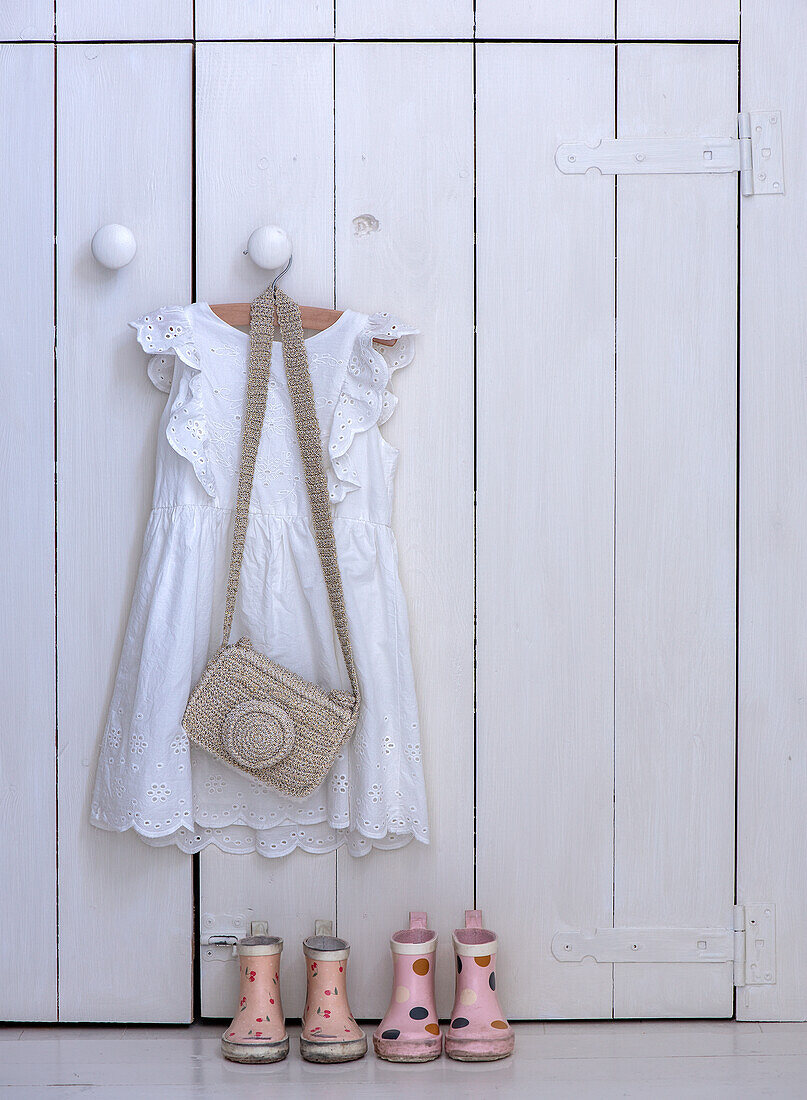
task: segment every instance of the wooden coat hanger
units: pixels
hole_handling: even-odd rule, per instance
[[[300,306],[301,325],[304,330],[319,332],[331,327],[342,315],[344,311],[324,307]],[[214,304],[209,307],[222,321],[234,327],[249,327],[251,302],[228,303]],[[290,257],[286,267],[276,276],[271,285],[273,289],[278,282],[288,271],[292,261]],[[396,341],[378,339],[373,342],[393,347]]]

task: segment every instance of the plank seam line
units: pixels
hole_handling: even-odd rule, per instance
[[[333,192],[332,213],[333,222],[332,239],[332,298],[334,309],[337,305],[337,280],[338,276],[337,259],[337,131],[337,91],[336,50],[333,44],[331,53],[332,79],[332,183]],[[339,895],[340,861],[339,847],[334,851],[333,874],[334,888],[333,913],[335,932],[339,936]],[[334,35],[336,27],[336,0],[334,0],[333,7]]]
[[[478,532],[477,499],[478,482],[477,475],[478,447],[477,412],[478,358],[477,318],[478,295],[477,192],[477,50],[475,42],[472,47],[472,122],[473,189],[472,206],[473,256],[473,441],[473,637],[472,685],[473,725],[473,900],[474,909],[478,908],[477,882],[478,838],[478,598]]]
[[[54,799],[55,805],[54,832],[56,949],[55,968],[56,992],[56,1021],[60,1023],[60,949],[59,810],[59,671],[58,648],[58,452],[58,379],[57,365],[58,359],[57,292],[57,251],[58,215],[57,192],[58,178],[57,165],[58,147],[57,143],[58,105],[57,76],[58,53],[53,43],[47,43],[52,46],[53,58],[53,248],[52,256],[53,290],[53,495],[54,523],[53,547],[54,587],[54,667],[53,671],[54,699]],[[55,28],[55,4],[54,0],[54,32]]]
[[[420,45],[426,44],[537,45],[567,45],[571,46],[591,44],[684,45],[739,45],[739,38],[701,39],[684,38],[666,39],[636,38],[501,38],[460,36],[456,37],[412,38],[365,38],[324,36],[320,37],[210,38],[112,39],[0,39],[0,45],[24,46],[42,44],[62,46],[77,45],[132,45],[141,46],[187,44],[230,44],[234,45],[257,44],[301,44],[308,43]]]
[[[197,100],[196,31],[196,0],[193,0],[192,12],[194,40],[191,46],[191,102],[190,107],[191,151],[190,180],[191,248],[190,263],[191,301],[197,300],[197,160]],[[191,866],[191,890],[193,929],[193,942],[191,946],[191,1016],[194,1021],[201,1019],[202,984],[201,963],[201,914],[202,908],[201,865],[202,857],[200,851],[192,855]]]
[[[613,618],[612,639],[612,672],[613,676],[612,691],[612,927],[616,921],[616,800],[617,790],[616,767],[617,758],[616,745],[616,719],[617,703],[616,699],[617,605],[617,433],[618,339],[618,175],[614,175],[613,195],[613,253],[614,257],[613,274],[613,381],[614,387],[613,410],[613,454],[612,525],[612,614]],[[618,43],[614,48],[614,105],[613,109],[614,127],[614,137],[618,139]],[[616,965],[611,963],[611,1018],[615,1018],[615,991]],[[615,23],[616,19],[616,4],[615,0]]]
[[[740,765],[739,746],[740,630],[740,573],[741,535],[740,518],[741,486],[741,378],[742,374],[741,351],[741,239],[742,199],[739,174],[738,174],[736,201],[737,207],[736,230],[736,265],[737,277],[736,320],[736,417],[735,518],[735,687],[734,710],[734,904],[739,905],[739,812],[739,769]],[[742,53],[738,43],[737,56],[737,114],[742,110]],[[737,987],[733,987],[733,1017],[737,1015]],[[739,32],[741,38],[742,28],[742,10],[739,14]]]

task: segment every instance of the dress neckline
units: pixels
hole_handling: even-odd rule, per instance
[[[229,324],[221,319],[212,309],[208,302],[199,301],[193,304],[197,309],[201,310],[208,320],[215,324],[219,330],[244,342],[248,348],[249,342],[249,333]],[[305,347],[309,347],[320,341],[344,327],[347,318],[355,312],[346,308],[335,322],[327,328],[315,333],[304,340]],[[273,348],[282,346],[280,341],[273,340]]]

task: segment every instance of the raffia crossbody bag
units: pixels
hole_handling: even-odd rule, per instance
[[[340,749],[356,728],[361,701],[349,634],[322,455],[322,448],[298,305],[282,291],[269,289],[252,301],[246,409],[222,645],[208,663],[187,704],[182,723],[191,743],[289,796],[302,797],[312,793],[324,779]],[[288,384],[312,518],[312,524],[333,618],[350,684],[350,692],[326,689],[307,681],[254,649],[246,636],[229,645],[248,519],[254,471],[267,400],[275,309],[280,329]]]

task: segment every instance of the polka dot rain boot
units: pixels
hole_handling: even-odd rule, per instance
[[[393,963],[393,995],[386,1014],[373,1035],[374,1050],[379,1058],[395,1062],[427,1062],[439,1057],[442,1050],[442,1038],[437,1019],[434,995],[434,977],[435,955],[438,939],[437,934],[427,927],[427,914],[423,912],[409,912],[409,928],[394,933],[390,941]]]
[[[282,939],[272,936],[251,936],[240,941],[237,946],[240,969],[239,1003],[233,1020],[222,1036],[221,1044],[224,1057],[229,1060],[242,1063],[265,1063],[279,1061],[286,1057],[289,1047],[281,1001],[279,980],[280,958],[283,945]]]
[[[321,1063],[333,1063],[350,1061],[363,1057],[367,1049],[366,1036],[355,1020],[350,1010],[346,988],[346,970],[350,948],[347,942],[332,935],[332,922],[318,920],[315,924],[315,934],[304,941],[303,948],[306,959],[307,993],[300,1044],[300,1053],[306,1061]]]
[[[446,1033],[445,1048],[447,1056],[460,1061],[491,1061],[510,1056],[514,1047],[514,1033],[502,1014],[496,993],[496,974],[495,970],[497,942],[494,932],[482,927],[482,911],[466,911],[464,928],[454,930],[453,938],[456,966],[456,990],[450,1025]]]

